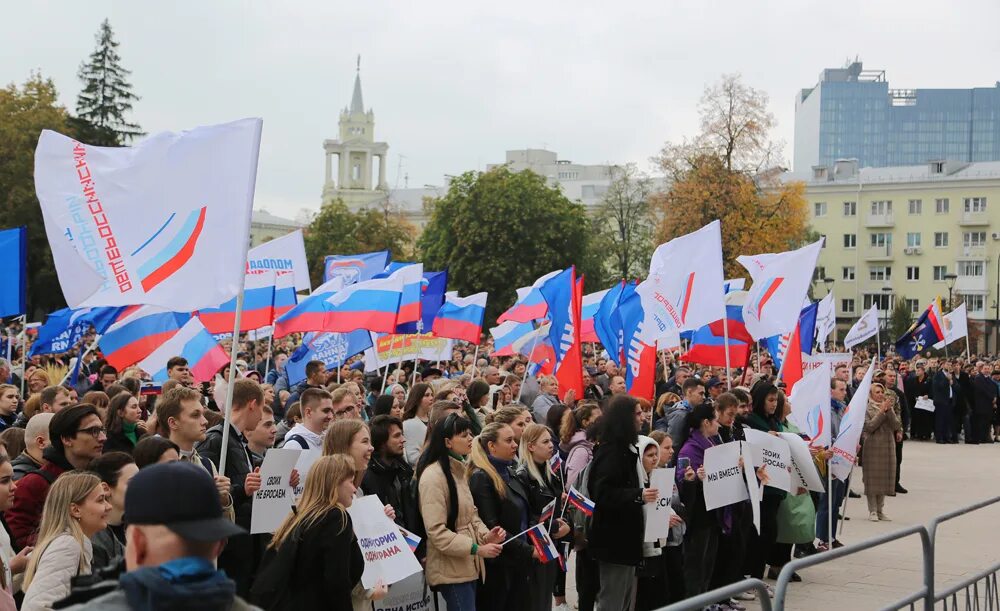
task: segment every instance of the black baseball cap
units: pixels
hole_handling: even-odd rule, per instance
[[[213,542],[247,532],[224,516],[218,492],[214,481],[203,466],[183,461],[175,461],[144,467],[130,481],[126,492],[124,521],[128,524],[141,525],[163,525],[184,539],[200,542]]]

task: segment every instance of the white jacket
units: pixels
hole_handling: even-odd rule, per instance
[[[91,541],[85,538],[82,547],[80,542],[68,532],[53,539],[41,553],[32,581],[26,591],[21,611],[46,611],[52,609],[53,604],[69,595],[71,590],[71,580],[75,575],[90,574],[93,554]]]

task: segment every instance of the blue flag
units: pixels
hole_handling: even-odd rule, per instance
[[[807,354],[812,354],[818,308],[818,301],[807,306],[801,310],[798,324],[799,328],[800,352]],[[764,338],[765,346],[772,358],[775,366],[780,368],[786,351],[786,347],[782,337],[778,335]]]
[[[92,325],[98,334],[103,333],[121,314],[127,308],[119,307],[95,307],[91,308],[71,309],[65,308],[48,315],[45,322],[38,330],[38,335],[36,340],[32,345],[29,356],[63,353],[73,348],[81,339]]]
[[[573,321],[571,315],[571,305],[573,300],[575,269],[571,266],[548,280],[540,287],[540,291],[548,307],[548,315],[551,322],[549,333],[549,340],[555,351],[555,363],[557,367],[573,344]]]
[[[359,330],[347,333],[306,333],[303,338],[303,342],[292,354],[286,363],[285,368],[290,387],[306,379],[306,365],[311,361],[316,360],[323,361],[328,371],[341,366],[348,359],[372,347],[371,334],[365,330]]]
[[[390,256],[389,250],[352,255],[334,255],[325,257],[324,270],[324,283],[335,277],[343,277],[345,285],[352,284],[371,279],[376,275],[384,271],[389,264]]]
[[[424,272],[422,281],[421,308],[422,332],[427,333],[431,331],[436,314],[444,303],[448,276],[447,270],[439,272]],[[397,325],[397,333],[418,333],[418,326],[416,322],[409,322]]]
[[[902,358],[907,359],[912,358],[924,350],[943,340],[945,336],[941,322],[938,316],[938,311],[932,303],[923,313],[913,326],[895,342],[896,350]]]
[[[26,228],[24,226],[0,231],[0,276],[4,282],[4,290],[0,292],[0,317],[20,315],[26,313]]]

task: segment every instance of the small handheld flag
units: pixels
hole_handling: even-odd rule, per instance
[[[596,504],[578,491],[575,487],[571,486],[567,496],[567,503],[583,513],[588,517],[592,517],[596,506]]]
[[[527,538],[532,544],[541,559],[542,563],[547,563],[553,560],[558,560],[560,557],[558,550],[555,546],[546,528],[543,524],[538,524],[527,531]]]
[[[554,514],[555,510],[556,503],[556,499],[552,499],[543,509],[539,517],[538,522],[539,524],[544,523],[550,520]]]
[[[422,540],[420,537],[401,527],[399,527],[400,533],[403,537],[411,551],[415,553],[419,545]]]
[[[557,450],[553,455],[549,460],[549,465],[553,472],[561,475],[562,473],[563,462]]]

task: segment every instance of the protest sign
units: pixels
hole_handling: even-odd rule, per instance
[[[294,498],[289,478],[302,450],[290,448],[273,448],[267,452],[260,470],[261,488],[254,494],[250,534],[273,533],[291,511]]]
[[[754,453],[748,445],[739,441],[740,449],[740,454],[744,460],[744,467],[743,472],[745,483],[744,491],[745,489],[751,504],[753,523],[759,535],[760,532],[760,511],[761,491],[756,478],[755,466],[753,456]]]
[[[820,492],[824,491],[823,483],[812,457],[807,442],[795,433],[780,433],[781,438],[787,442],[791,453],[792,465],[796,475],[798,486],[813,491]]]
[[[852,362],[852,354],[848,353],[816,353],[811,355],[803,354],[802,358],[803,366],[803,373],[806,373],[820,366],[821,363],[828,363],[833,370],[842,365],[850,366]]]
[[[704,455],[704,468],[706,476],[704,483],[704,490],[706,510],[711,510],[749,499],[747,488],[741,476],[741,470],[739,466],[740,450],[740,442],[730,442],[706,449]]]
[[[373,611],[446,611],[447,607],[443,597],[438,597],[435,604],[435,594],[430,588],[425,586],[425,574],[420,571],[401,580],[390,586],[386,597],[378,601],[373,601]]]
[[[670,503],[674,485],[674,468],[656,468],[650,474],[650,487],[659,490],[658,498],[652,502],[645,503],[644,508],[645,534],[644,541],[650,542],[667,538],[669,534],[669,523],[672,511]]]
[[[364,588],[372,588],[380,579],[385,585],[392,584],[421,571],[421,566],[401,534],[397,525],[384,514],[384,505],[376,495],[368,495],[354,500],[348,511],[352,519],[354,531],[363,555],[365,565],[361,581]]]
[[[302,450],[295,465],[295,469],[299,472],[299,485],[293,489],[294,498],[298,499],[301,495],[304,489],[306,478],[312,466],[318,458],[322,456],[322,448],[316,448],[308,450]]]
[[[752,448],[755,466],[764,466],[769,480],[767,486],[787,492],[791,491],[792,472],[790,451],[787,442],[782,438],[757,430],[746,428],[744,431],[747,441]]]
[[[914,406],[917,410],[918,409],[929,412],[935,412],[935,406],[932,400],[926,396],[921,396],[916,399]]]
[[[365,352],[365,368],[369,373],[387,365],[409,360],[419,359],[428,361],[451,360],[454,340],[432,336],[429,332],[422,334],[400,334],[380,335],[372,334],[373,347]]]

